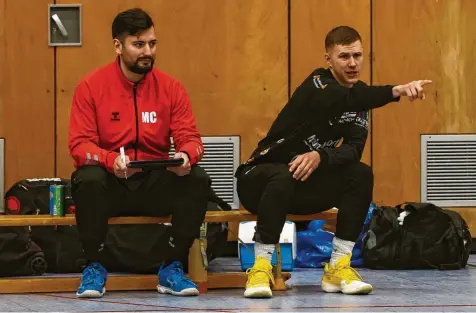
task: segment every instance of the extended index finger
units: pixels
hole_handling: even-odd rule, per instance
[[[430,80],[420,80],[419,83],[420,81],[420,86],[422,86],[432,83],[432,81]]]

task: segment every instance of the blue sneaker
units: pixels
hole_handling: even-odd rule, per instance
[[[107,272],[105,268],[98,262],[92,262],[82,271],[82,280],[80,285],[77,291],[77,297],[82,298],[99,298],[103,296],[106,290],[105,286],[107,279]]]
[[[159,285],[157,288],[159,293],[167,293],[178,296],[196,296],[199,294],[198,287],[193,281],[184,274],[182,265],[180,261],[175,261],[166,267],[161,266],[158,273],[159,277]]]

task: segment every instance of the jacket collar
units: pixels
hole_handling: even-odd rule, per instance
[[[114,63],[115,70],[120,82],[126,89],[130,89],[132,90],[135,84],[140,85],[145,84],[150,80],[151,72],[146,73],[142,79],[136,83],[133,82],[127,79],[120,66],[120,58],[118,55]]]
[[[315,72],[325,78],[330,79],[336,80],[332,73],[330,69],[331,68],[318,68]]]

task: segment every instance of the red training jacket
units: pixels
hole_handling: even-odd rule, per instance
[[[100,165],[105,167],[109,172],[113,172],[113,165],[121,146],[125,146],[125,151],[131,160],[147,160],[168,158],[168,153],[171,145],[170,136],[174,142],[176,151],[182,151],[188,154],[192,165],[198,162],[203,155],[204,150],[200,135],[196,127],[195,119],[192,112],[190,100],[183,86],[179,81],[155,68],[144,76],[142,80],[136,83],[130,82],[123,73],[119,65],[119,58],[116,61],[94,71],[83,78],[79,83],[74,93],[69,128],[68,146],[76,168],[86,165]]]

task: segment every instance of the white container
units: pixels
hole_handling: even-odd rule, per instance
[[[293,271],[297,252],[296,227],[294,222],[286,221],[280,236],[280,241],[282,266],[282,270],[287,271]],[[244,246],[242,242],[238,241],[238,256],[239,256],[242,268],[245,271],[253,266],[255,260],[254,249],[254,243],[253,238],[255,231],[256,221],[246,221],[240,223],[238,235],[241,240],[245,243],[248,248]],[[276,252],[274,251],[272,258],[272,265],[276,266]]]

